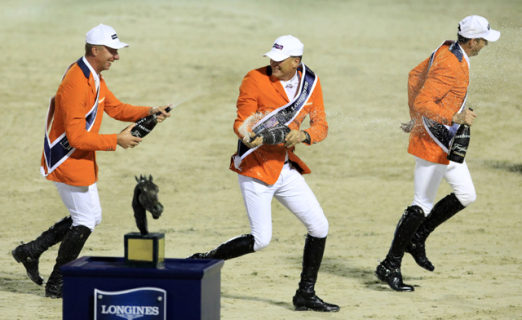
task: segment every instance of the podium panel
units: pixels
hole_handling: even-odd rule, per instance
[[[64,277],[63,292],[63,320],[106,320],[113,319],[172,320],[176,319],[191,320],[209,320],[220,319],[220,271],[224,264],[224,260],[165,259],[163,269],[127,267],[124,263],[124,258],[110,257],[82,257],[59,268]]]

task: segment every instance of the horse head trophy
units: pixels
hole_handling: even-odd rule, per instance
[[[139,175],[141,177],[135,177],[137,182],[134,192],[134,196],[132,201],[132,205],[137,226],[142,236],[148,234],[147,220],[146,211],[149,211],[152,215],[154,219],[158,219],[161,215],[163,211],[163,205],[159,202],[158,197],[159,187],[153,183],[153,179],[150,174],[148,180],[146,176]]]

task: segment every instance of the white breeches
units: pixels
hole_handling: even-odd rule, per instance
[[[254,250],[257,251],[261,250],[269,245],[272,235],[271,203],[273,196],[289,210],[303,223],[307,230],[309,235],[319,238],[323,238],[327,236],[328,230],[328,222],[319,203],[314,194],[300,173],[296,170],[292,168],[290,164],[285,164],[277,182],[273,185],[269,185],[257,179],[240,175],[238,175],[239,183],[250,224],[251,232],[255,239]]]
[[[420,206],[423,209],[426,216],[430,213],[433,207],[438,188],[443,177],[447,181],[461,204],[466,207],[476,200],[476,195],[474,186],[467,166],[465,161],[461,164],[452,162],[448,165],[444,165],[427,161],[415,156],[416,164],[414,178],[414,183],[415,193],[412,205]]]
[[[92,232],[102,219],[102,212],[96,183],[89,186],[73,186],[58,182],[54,182],[55,185],[63,202],[69,211],[73,222],[73,226],[82,225],[88,227]]]

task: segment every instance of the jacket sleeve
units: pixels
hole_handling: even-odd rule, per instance
[[[322,90],[319,78],[317,83],[312,96],[313,98],[311,107],[309,115],[310,115],[310,127],[304,131],[306,131],[310,137],[310,141],[309,145],[317,143],[323,140],[327,137],[328,131],[328,124],[326,120],[326,116],[324,106]]]
[[[149,115],[149,110],[152,107],[148,107],[134,106],[129,104],[125,104],[119,101],[114,95],[107,87],[104,80],[103,82],[102,80],[101,85],[105,86],[105,106],[104,104],[105,111],[109,116],[117,120],[121,121],[130,122],[134,122],[140,119]]]
[[[416,67],[409,72],[408,77],[408,107],[413,108],[414,103],[417,96],[425,81],[427,74],[429,62],[430,58],[429,57],[421,63]]]
[[[235,120],[233,127],[234,131],[239,138],[243,140],[243,135],[239,132],[239,128],[244,124],[245,120],[257,111],[258,107],[258,89],[254,78],[250,71],[243,79],[242,83],[239,89],[239,96],[237,102],[237,117]]]
[[[117,138],[115,134],[111,135],[102,135],[95,133],[86,131],[85,109],[86,110],[93,106],[87,106],[90,99],[88,93],[90,89],[87,84],[80,82],[72,81],[68,81],[63,84],[62,90],[56,96],[57,103],[60,107],[62,112],[65,132],[70,146],[80,150],[91,151],[104,150],[111,151],[116,149]],[[99,114],[97,120],[101,119]]]
[[[457,81],[458,78],[454,71],[455,67],[446,62],[444,59],[435,60],[429,71],[424,85],[415,99],[413,106],[414,110],[422,116],[428,118],[445,125],[451,125],[453,116],[455,112],[453,106],[448,106],[442,103],[443,98],[450,94],[450,91]]]

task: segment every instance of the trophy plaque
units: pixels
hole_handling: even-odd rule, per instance
[[[124,237],[125,245],[125,258],[124,262],[126,266],[135,267],[149,267],[160,268],[164,267],[165,249],[165,239],[163,233],[150,233],[146,235],[143,235],[137,232],[126,233]]]

